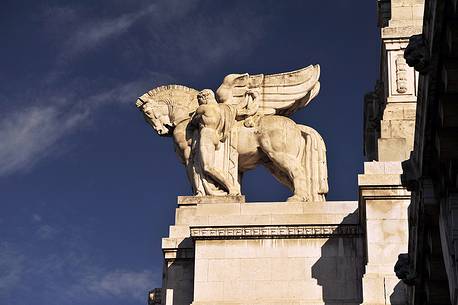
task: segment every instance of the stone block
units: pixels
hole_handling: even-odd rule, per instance
[[[169,227],[169,236],[172,237],[179,237],[183,238],[191,236],[190,235],[190,231],[189,226],[185,225],[175,225]]]
[[[215,203],[213,204],[206,204],[198,205],[196,209],[196,216],[208,216],[221,215],[219,216],[225,215],[229,216],[230,215],[240,215],[241,213],[241,204],[237,203],[229,203],[221,204]]]
[[[275,281],[269,280],[267,281],[256,281],[255,284],[255,289],[256,297],[260,299],[269,300],[275,299],[279,297],[280,296],[287,296],[288,286],[288,282],[284,281]]]
[[[380,185],[389,186],[393,186],[400,185],[401,183],[401,178],[399,174],[371,174],[367,175],[358,175],[358,182],[359,186],[376,186]]]
[[[248,203],[241,206],[241,215],[260,215],[281,214],[298,214],[303,213],[304,203],[289,203],[286,202],[282,203]]]
[[[298,257],[300,258],[291,258],[287,260],[287,265],[285,269],[287,274],[287,280],[293,281],[300,280],[306,280],[311,278],[307,276],[311,274],[311,273],[308,269],[306,272],[307,267],[311,267],[310,266],[306,266],[306,260],[302,257]]]
[[[405,200],[366,200],[366,216],[368,220],[403,220],[407,221],[407,210],[409,202]],[[390,196],[390,193],[386,194]]]
[[[378,304],[385,304],[385,294],[384,277],[382,276],[366,275],[363,280],[363,290],[364,300],[363,304],[367,305]]]
[[[417,4],[413,6],[413,19],[423,20],[424,12],[424,3],[420,3],[422,4]]]
[[[204,282],[208,281],[208,259],[196,259],[195,261],[194,280],[194,281],[199,282]]]
[[[288,257],[303,257],[316,258],[320,257],[321,253],[321,248],[327,239],[323,238],[315,238],[313,239],[292,239],[288,240],[288,245],[287,249]]]
[[[307,281],[288,281],[288,291],[287,295],[292,299],[302,299],[307,301],[313,304],[313,302],[319,303],[323,302],[323,298],[322,287],[319,286],[316,281],[312,280]]]
[[[231,300],[244,301],[256,298],[255,281],[247,280],[237,280],[233,281],[225,281],[223,285],[224,295],[224,300]],[[230,302],[226,303],[224,304],[231,304]],[[236,304],[241,304],[237,302]]]
[[[390,270],[389,274],[394,274],[393,267],[397,260],[397,256],[401,253],[407,252],[407,240],[397,243],[373,242],[368,242],[368,248],[370,248],[368,252],[368,257],[369,265],[383,265],[390,266]]]
[[[413,106],[405,107],[403,111],[404,112],[403,117],[406,120],[415,120],[416,118],[416,104],[411,105]]]
[[[195,250],[195,254],[196,258],[200,258],[209,259],[215,258],[218,259],[225,258],[225,241],[223,240],[216,240],[208,241],[204,240],[200,241],[196,241]]]
[[[405,138],[382,138],[378,140],[378,151],[379,161],[403,161],[407,159],[410,152],[407,149],[407,142]]]
[[[205,301],[224,300],[224,283],[222,282],[212,282],[206,281],[208,282],[195,282],[194,287],[194,300]]]
[[[390,138],[392,137],[391,132],[392,130],[391,125],[391,121],[389,120],[382,120],[380,123],[380,132],[381,138],[385,139],[386,138]]]
[[[390,125],[391,131],[390,133],[392,138],[405,138],[406,140],[414,137],[414,135],[415,121],[407,120],[392,120]]]
[[[407,6],[401,6],[393,7],[391,14],[393,20],[412,20],[413,18],[413,10],[411,5]]]
[[[270,258],[248,258],[246,259],[240,259],[240,273],[241,279],[259,281],[266,281],[271,279],[271,271]]]
[[[288,270],[288,263],[289,259],[286,257],[277,257],[275,258],[271,258],[270,262],[271,264],[271,279],[277,281],[287,281],[289,277],[289,274],[284,271]],[[311,275],[311,272],[308,273]],[[305,258],[304,261],[305,263]]]
[[[236,259],[230,258],[232,259],[208,259],[208,281],[212,282],[216,282],[221,281],[221,282],[230,281],[234,281],[238,280],[241,276],[241,259]]]
[[[177,239],[175,238],[162,238],[162,249],[173,249],[178,247]]]
[[[321,214],[282,214],[278,215],[271,215],[271,223],[274,224],[283,224],[287,225],[292,224],[307,224],[326,223],[326,221],[325,217]]]
[[[397,103],[388,103],[383,113],[383,120],[384,122],[388,122],[391,120],[403,120],[404,118],[404,108],[403,104]]]
[[[407,241],[407,234],[408,230],[407,219],[393,219],[371,220],[367,219],[367,238],[370,243],[374,243],[378,242],[383,243],[401,243]]]
[[[384,174],[385,172],[385,167],[384,162],[380,162],[375,161],[371,162],[364,162],[364,174]]]
[[[390,161],[386,162],[383,162],[384,166],[384,170],[385,174],[402,174],[403,171],[402,168],[401,162],[395,161],[388,162]]]
[[[288,240],[282,239],[262,239],[260,240],[252,240],[248,241],[247,246],[251,251],[255,253],[255,257],[267,257],[271,258],[278,257],[287,257]]]
[[[217,214],[219,215],[212,215],[208,216],[209,223],[215,226],[232,225],[255,225],[259,224],[266,225],[271,224],[271,215],[223,215]]]

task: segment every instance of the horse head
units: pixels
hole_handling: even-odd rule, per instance
[[[181,85],[170,85],[166,86],[162,86],[149,91],[138,98],[135,105],[142,111],[146,120],[160,136],[170,136],[175,126],[179,123],[190,118],[192,114],[198,107],[197,97],[198,91]]]

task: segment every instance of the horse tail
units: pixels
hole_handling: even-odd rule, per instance
[[[309,182],[307,187],[312,201],[325,201],[325,195],[329,192],[328,180],[328,176],[326,156],[326,147],[322,138],[318,132],[312,128],[307,126],[297,124],[305,141],[305,149],[302,158],[302,163],[304,166]]]

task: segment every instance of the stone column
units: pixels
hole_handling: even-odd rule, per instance
[[[417,93],[418,73],[412,68],[408,66],[403,56],[404,51],[408,44],[410,36],[421,33],[422,29],[422,24],[424,0],[395,0],[389,1],[379,0],[379,24],[381,36],[381,43],[380,76],[373,92],[367,94],[365,98],[364,137],[364,151],[368,160],[389,161],[402,161],[408,159],[413,146]]]
[[[405,304],[406,298],[406,289],[404,285],[396,276],[393,269],[399,254],[407,252],[408,240],[408,220],[407,209],[410,202],[410,194],[401,184],[400,174],[402,170],[399,162],[365,162],[365,174],[358,177],[360,190],[360,210],[361,222],[365,228],[366,236],[365,248],[366,268],[363,283],[364,304],[372,305],[379,304]]]

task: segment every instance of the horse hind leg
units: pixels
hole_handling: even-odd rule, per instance
[[[270,166],[271,173],[277,170],[281,171],[284,175],[280,176],[286,176],[290,182],[289,185],[292,186],[293,196],[289,197],[287,201],[311,201],[310,193],[308,195],[307,184],[307,179],[305,169],[301,167],[302,163],[300,158],[284,152],[266,151],[267,155],[272,162],[274,164]]]
[[[263,163],[263,166],[268,169],[269,172],[273,175],[276,180],[285,186],[292,191],[294,191],[294,187],[291,180],[290,179],[284,172],[279,170],[277,166],[271,161],[269,159],[269,162]]]

